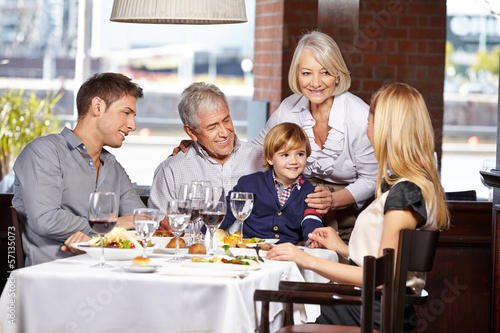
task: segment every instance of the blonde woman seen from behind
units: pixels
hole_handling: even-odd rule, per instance
[[[419,92],[410,86],[400,83],[394,83],[381,88],[372,98],[368,120],[367,135],[374,149],[379,165],[376,187],[376,198],[358,217],[348,246],[343,242],[332,228],[318,228],[308,237],[312,242],[311,247],[323,246],[353,260],[353,265],[343,264],[308,255],[296,247],[290,244],[277,245],[267,253],[267,259],[294,261],[302,268],[311,270],[335,282],[361,284],[363,256],[369,255],[380,257],[384,248],[392,248],[397,251],[400,230],[407,229],[435,230],[448,228],[449,222],[449,215],[445,199],[445,195],[439,180],[434,160],[434,132],[428,112],[422,97]],[[350,306],[329,306],[321,308],[321,314],[316,321],[323,324],[360,325],[360,307]],[[407,286],[417,294],[425,285],[425,277],[414,275],[407,280]],[[408,308],[405,314],[405,331],[413,329],[408,320],[414,312],[414,308]],[[380,318],[375,318],[375,329],[380,329]],[[376,306],[380,311],[380,303],[376,301]]]

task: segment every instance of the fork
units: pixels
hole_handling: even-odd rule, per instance
[[[257,256],[257,259],[262,262],[264,262],[263,258],[259,255],[259,250],[260,252],[261,248],[260,246],[255,246],[254,248],[256,252]]]

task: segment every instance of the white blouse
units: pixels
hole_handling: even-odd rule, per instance
[[[312,153],[307,160],[307,166],[304,171],[305,177],[315,177],[334,184],[348,184],[347,188],[353,196],[359,208],[363,206],[364,202],[373,195],[375,188],[378,166],[373,149],[366,134],[369,106],[359,98],[349,92],[345,92],[335,97],[331,110],[328,124],[331,128],[323,149],[316,144],[313,129],[315,122],[309,109],[309,101],[305,96],[295,94],[285,99],[269,119],[266,125],[253,142],[262,145],[265,137],[271,128],[280,123],[287,122],[295,123],[302,127],[308,136],[311,144]]]

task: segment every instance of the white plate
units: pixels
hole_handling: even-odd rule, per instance
[[[131,260],[136,257],[142,254],[143,250],[142,248],[128,249],[114,248],[108,247],[104,247],[104,256],[105,260]],[[101,246],[88,246],[86,242],[81,242],[79,243],[74,243],[72,246],[80,250],[84,251],[90,256],[95,259],[99,259],[101,255]]]
[[[175,248],[159,248],[158,250],[164,253],[169,254],[175,254]],[[179,250],[179,254],[183,255],[188,253],[188,248],[180,248]]]
[[[245,243],[245,245],[249,247],[253,247],[258,245],[267,244],[271,244],[269,245],[275,244],[280,240],[278,239],[265,239],[264,242],[254,243]]]
[[[254,243],[246,243],[244,244],[248,247],[253,247],[257,245],[268,244],[273,245],[271,244],[275,244],[280,241],[278,240],[280,239],[264,239],[264,242]],[[230,245],[228,244],[222,243],[218,243],[219,248],[220,247],[224,245]]]
[[[196,256],[200,257],[205,258],[211,257],[211,255],[205,254],[194,254],[184,253],[183,256],[184,257],[189,259]]]
[[[175,237],[151,237],[150,239],[153,244],[159,244],[157,245],[161,248],[166,248],[167,244],[173,239],[175,239]],[[181,238],[187,243],[186,238],[182,237],[179,238]]]
[[[248,271],[257,270],[261,269],[261,265],[255,261],[256,265],[241,265],[231,264],[217,263],[195,262],[188,262],[183,264],[183,266],[188,267],[203,269],[225,270],[238,271]],[[231,257],[227,259],[232,259]]]
[[[152,273],[156,271],[160,266],[158,265],[125,265],[121,267],[125,270],[125,271],[135,273]]]
[[[167,244],[175,237],[151,237],[150,239],[153,244],[158,244],[159,247],[164,248],[168,245]]]
[[[235,256],[243,256],[256,257],[257,255],[256,250],[252,248],[229,248],[228,251],[230,255]],[[263,258],[265,258],[267,251],[259,251],[260,256]]]

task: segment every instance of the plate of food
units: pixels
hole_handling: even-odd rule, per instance
[[[272,245],[277,244],[275,243],[279,242],[279,239],[260,239],[263,241],[259,242],[253,242],[245,243],[246,246],[249,247],[261,246],[265,244]]]
[[[250,259],[234,258],[223,256],[222,257],[216,256],[206,258],[199,256],[193,256],[190,261],[183,264],[183,266],[197,268],[223,270],[244,271],[248,271],[261,269],[261,264],[256,260]]]
[[[104,256],[105,260],[131,260],[142,253],[143,249],[135,236],[122,228],[115,228],[104,237]],[[86,253],[93,258],[98,259],[101,257],[101,240],[100,236],[95,236],[90,241],[75,243],[72,246]]]
[[[228,254],[235,257],[241,257],[239,256],[247,257],[251,257],[256,259],[257,255],[256,249],[252,248],[229,248],[228,250]],[[259,255],[263,258],[265,258],[267,251],[259,251]]]
[[[229,234],[225,231],[221,229],[217,229],[216,233],[218,244],[218,246],[228,245],[232,248],[237,247],[246,248],[264,244],[270,244],[268,245],[276,244],[280,239],[264,239],[256,237],[248,238],[243,238],[243,244],[238,244],[239,240],[239,233],[237,230],[234,234]]]
[[[164,248],[165,248],[170,241],[175,238],[171,230],[157,230],[150,239],[153,244],[158,244],[159,247]]]

